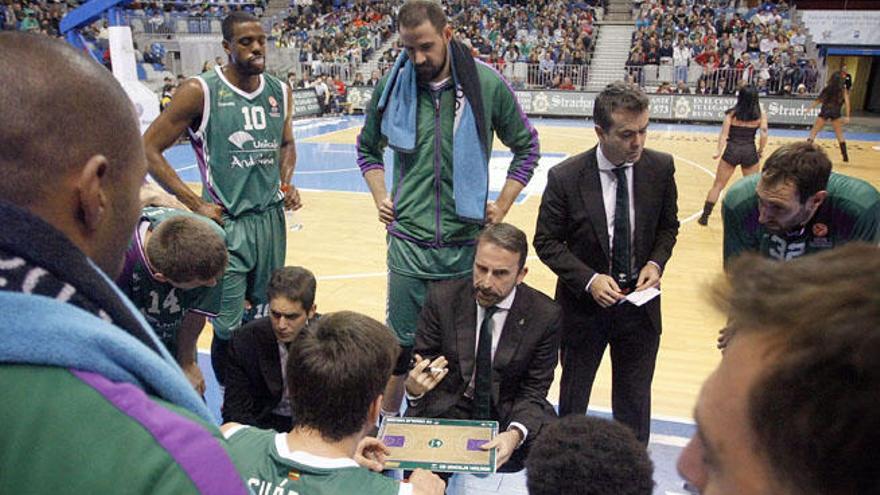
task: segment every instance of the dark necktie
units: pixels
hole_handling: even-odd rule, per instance
[[[612,276],[622,289],[628,288],[631,280],[631,249],[629,207],[629,193],[625,167],[621,166],[613,169],[617,179],[617,185],[615,209],[615,216],[613,230],[612,263]]]
[[[492,343],[492,317],[498,309],[495,305],[485,308],[485,315],[480,327],[479,339],[476,356],[476,366],[474,390],[474,419],[491,419],[492,359],[491,353]]]

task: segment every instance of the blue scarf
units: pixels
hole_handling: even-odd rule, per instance
[[[489,153],[485,131],[481,91],[475,63],[465,46],[453,40],[448,46],[448,52],[451,59],[452,75],[456,93],[456,107],[453,132],[453,191],[457,215],[465,220],[480,223],[484,223],[489,180]],[[415,152],[417,125],[417,84],[416,69],[404,50],[397,58],[378,102],[378,111],[382,113],[381,132],[387,138],[389,146],[397,152],[406,154]]]
[[[110,380],[137,385],[148,393],[185,408],[209,422],[214,422],[210,412],[184,376],[181,370],[139,312],[108,277],[81,251],[53,226],[22,209],[0,202],[0,218],[4,218],[4,228],[0,230],[0,316],[0,363],[28,364],[69,368],[101,374]]]

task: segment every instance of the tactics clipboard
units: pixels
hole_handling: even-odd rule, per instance
[[[462,473],[480,473],[487,474],[496,472],[496,449],[485,451],[479,448],[485,443],[495,438],[498,432],[498,421],[437,419],[433,418],[389,418],[384,419],[377,436],[391,452],[385,463],[385,469],[401,469],[410,470],[419,468],[439,472]]]

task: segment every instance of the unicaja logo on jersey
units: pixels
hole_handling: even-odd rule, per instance
[[[255,138],[252,135],[245,131],[238,131],[229,136],[228,140],[240,150],[244,150],[244,145],[249,142],[254,141]]]

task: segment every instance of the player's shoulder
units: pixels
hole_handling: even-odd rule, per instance
[[[280,79],[268,73],[264,73],[263,75],[267,85],[275,90],[286,91],[287,85]]]
[[[754,174],[736,181],[729,189],[725,195],[722,204],[725,209],[732,210],[737,210],[743,208],[750,209],[754,207],[757,201],[756,186],[761,174]]]
[[[225,239],[225,231],[215,222],[208,218],[190,211],[170,207],[160,206],[148,206],[143,208],[142,213],[142,217],[150,221],[153,228],[163,222],[173,218],[188,218],[194,221],[201,222],[212,227],[212,229]]]
[[[274,440],[275,436],[277,432],[243,424],[235,423],[225,423],[219,428],[231,447],[237,445],[246,445],[250,446],[271,444]]]
[[[479,59],[474,59],[478,74],[481,79],[491,82],[504,83],[505,81],[502,75],[493,67]]]
[[[827,188],[828,194],[834,201],[842,201],[854,208],[863,210],[877,208],[880,203],[880,192],[871,184],[859,178],[837,173],[831,173]]]
[[[353,467],[349,469],[339,470],[333,478],[332,483],[334,485],[332,493],[367,493],[379,495],[396,495],[403,492],[399,481],[361,467]]]

